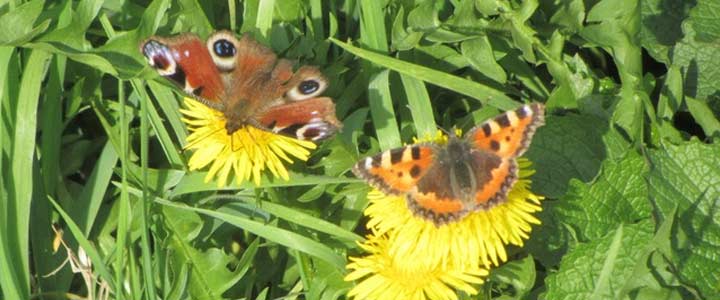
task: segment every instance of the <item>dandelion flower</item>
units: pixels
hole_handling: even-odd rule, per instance
[[[520,167],[519,179],[510,191],[505,202],[488,209],[474,212],[459,220],[438,226],[433,222],[414,215],[407,206],[407,202],[404,196],[389,196],[377,191],[371,192],[368,196],[370,203],[364,213],[371,218],[367,225],[382,234],[399,231],[389,250],[390,255],[400,257],[416,257],[420,260],[424,260],[426,264],[459,265],[467,264],[472,266],[480,264],[486,267],[496,265],[507,260],[506,245],[522,246],[532,230],[531,224],[541,224],[533,214],[541,210],[540,201],[544,198],[531,192],[529,176],[534,172],[529,169],[531,163],[526,159],[520,158],[517,163]],[[419,263],[416,260],[410,263]]]
[[[292,163],[295,159],[306,161],[310,154],[309,149],[313,149],[317,146],[309,141],[303,141],[280,135],[250,126],[245,126],[228,136],[225,126],[225,117],[221,112],[210,108],[203,104],[190,98],[185,98],[184,103],[187,108],[179,110],[184,116],[183,121],[188,127],[190,134],[187,138],[187,144],[186,149],[195,150],[188,163],[190,170],[198,170],[210,165],[209,170],[205,178],[206,183],[217,177],[217,187],[225,186],[233,173],[238,184],[247,181],[253,181],[255,185],[260,185],[261,175],[267,168],[274,177],[289,180],[289,175],[284,163]]]
[[[348,297],[359,299],[398,299],[421,300],[427,299],[438,300],[456,300],[458,290],[470,295],[475,295],[479,291],[472,286],[483,284],[483,278],[488,275],[488,270],[475,266],[458,267],[449,265],[443,266],[432,266],[421,264],[408,264],[405,258],[391,255],[389,251],[394,237],[375,233],[366,241],[359,246],[369,254],[363,257],[351,257],[347,268],[352,271],[345,277],[346,281],[360,280],[358,284],[349,291]]]

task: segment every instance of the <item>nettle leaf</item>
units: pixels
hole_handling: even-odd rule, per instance
[[[592,183],[586,184],[574,179],[570,183],[569,190],[567,194],[559,200],[555,212],[563,222],[578,228],[583,240],[594,239],[602,236],[623,223],[630,223],[649,218],[651,210],[650,204],[647,200],[647,188],[644,177],[647,172],[645,162],[641,156],[635,152],[628,152],[625,158],[618,160],[606,160],[603,164],[599,175]]]
[[[684,71],[684,90],[687,95],[698,98],[705,98],[716,93],[720,87],[720,53],[720,45],[716,42],[707,43],[699,41],[695,39],[695,33],[690,27],[685,27],[687,30],[685,38],[673,47],[671,55],[672,59],[672,64],[681,67]]]
[[[637,224],[629,225],[621,225],[605,236],[588,243],[580,244],[564,256],[557,272],[550,275],[545,280],[547,292],[539,298],[543,299],[622,299],[627,292],[626,285],[632,284],[631,278],[637,276],[636,267],[646,264],[648,249],[647,245],[652,238],[653,225],[648,220]]]
[[[640,7],[641,25],[640,35],[641,44],[654,59],[665,63],[669,63],[669,51],[672,46],[682,39],[683,35],[681,27],[683,21],[687,16],[689,10],[694,4],[688,1],[680,0],[646,0],[640,1],[641,9]]]
[[[497,268],[493,269],[490,275],[490,282],[495,283],[501,289],[511,290],[516,299],[521,299],[527,296],[530,292],[535,283],[537,275],[536,267],[532,256],[526,256],[526,257],[508,262]],[[508,287],[508,288],[503,288],[503,286]]]
[[[697,39],[704,42],[716,42],[720,37],[720,24],[718,21],[718,14],[720,14],[720,7],[717,1],[697,1],[695,6],[690,10],[691,25],[697,34],[696,35]]]
[[[677,207],[677,224],[671,243],[674,268],[683,281],[696,288],[708,299],[720,297],[720,232],[720,209],[717,204],[720,197],[720,144],[707,145],[696,140],[679,145],[661,144],[661,149],[650,151],[649,156],[651,167],[648,177],[649,192],[659,214],[663,219],[671,217]]]
[[[197,213],[172,207],[164,206],[166,229],[171,233],[165,245],[168,249],[169,263],[172,269],[181,270],[184,264],[189,266],[188,291],[192,299],[219,299],[225,291],[231,287],[241,278],[245,271],[241,267],[231,271],[227,266],[236,261],[234,256],[225,254],[222,249],[212,248],[205,250],[200,250],[191,243],[198,235],[204,224]],[[180,280],[187,275],[179,272],[176,278]]]
[[[710,17],[720,15],[720,7],[708,1],[700,1],[696,4],[691,2],[679,0],[650,0],[641,2],[641,20],[642,28],[640,32],[641,43],[656,60],[679,67],[683,70],[685,92],[692,97],[704,98],[713,94],[720,88],[720,74],[716,71],[720,69],[720,47],[717,42],[720,37],[720,28],[715,17]]]
[[[555,116],[551,115],[546,118],[546,125],[538,129],[527,155],[533,161],[537,172],[532,176],[534,192],[553,198],[561,197],[567,189],[569,181],[573,178],[588,181],[595,177],[602,161],[607,156],[603,139],[603,135],[608,129],[607,121],[593,116],[585,115],[577,115]]]

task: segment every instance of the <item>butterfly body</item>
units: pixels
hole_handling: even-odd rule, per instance
[[[341,125],[335,116],[335,108],[331,98],[318,96],[327,88],[327,80],[317,67],[303,66],[294,71],[292,61],[278,58],[272,50],[260,44],[247,35],[237,40],[231,31],[218,31],[210,36],[206,42],[194,34],[188,33],[169,38],[153,36],[142,43],[140,49],[150,65],[160,74],[176,84],[186,92],[210,107],[222,112],[226,122],[225,128],[228,134],[232,134],[242,127],[248,125],[301,139],[317,141],[333,135]]]
[[[505,201],[509,190],[516,181],[518,168],[516,158],[524,153],[527,148],[536,128],[544,123],[544,108],[542,104],[534,103],[502,114],[474,128],[462,139],[451,134],[444,145],[436,143],[422,143],[389,150],[377,155],[363,159],[354,166],[353,171],[358,177],[365,179],[373,186],[387,194],[396,195],[405,195],[409,208],[417,215],[440,225],[461,218],[474,211],[485,210]]]

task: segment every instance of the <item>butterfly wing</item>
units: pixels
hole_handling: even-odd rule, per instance
[[[142,42],[140,49],[150,65],[161,75],[177,85],[187,93],[194,96],[209,106],[219,110],[223,109],[223,101],[225,90],[221,76],[216,67],[210,54],[207,50],[206,45],[198,36],[189,33],[169,38],[153,36]]]
[[[316,141],[330,136],[340,128],[340,123],[335,116],[334,103],[328,98],[317,98],[327,88],[327,81],[316,67],[305,66],[294,72],[291,61],[278,58],[272,50],[246,35],[238,40],[231,31],[219,31],[211,35],[205,43],[197,36],[189,33],[170,38],[151,37],[141,45],[141,51],[153,68],[192,95],[211,107],[223,112],[226,120],[226,131],[231,134],[243,126],[251,125],[285,135],[297,138]]]
[[[531,103],[533,104],[524,105],[513,111],[508,111],[497,116],[472,129],[466,136],[466,140],[472,144],[477,148],[485,150],[504,158],[514,158],[523,154],[527,149],[536,129],[544,124],[544,105],[540,103]]]
[[[228,123],[228,131],[232,132],[241,126],[248,124],[281,134],[300,139],[317,141],[332,136],[341,126],[335,115],[335,107],[330,98],[318,96],[327,88],[327,81],[316,67],[304,66],[295,71],[291,62],[285,59],[279,59],[271,49],[259,43],[246,34],[238,40],[231,31],[220,31],[209,37],[207,45],[225,81],[231,83],[225,113]]]
[[[396,195],[407,193],[416,188],[417,181],[424,177],[431,166],[434,162],[437,150],[437,146],[430,144],[418,144],[385,151],[380,154],[366,158],[358,162],[352,169],[355,175],[365,180],[372,186],[387,194]]]
[[[440,162],[445,158],[439,157],[429,168],[422,178],[416,183],[416,188],[406,195],[408,206],[412,212],[416,215],[431,221],[439,225],[458,219],[464,216],[468,213],[470,208],[467,202],[458,197],[458,192],[456,188],[456,183],[452,176],[454,176],[452,168],[446,162]]]
[[[515,158],[523,154],[527,149],[536,129],[544,124],[544,105],[537,103],[522,106],[516,110],[503,113],[492,119],[487,121],[471,130],[466,137],[466,141],[470,143],[475,148],[472,152],[474,164],[475,178],[477,178],[477,192],[475,196],[475,209],[486,209],[505,200],[510,189],[517,180],[517,164]],[[499,161],[497,165],[487,163],[490,161]]]
[[[318,141],[330,137],[342,126],[335,116],[335,106],[331,99],[326,97],[320,97],[302,101],[294,102],[271,107],[257,118],[262,127],[267,128],[277,133],[303,140],[307,140]]]

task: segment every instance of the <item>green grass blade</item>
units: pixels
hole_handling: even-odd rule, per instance
[[[148,81],[147,84],[158,103],[159,108],[163,112],[163,116],[170,126],[178,141],[183,145],[186,141],[187,135],[184,125],[181,120],[179,111],[180,107],[175,99],[175,95],[173,94],[172,89],[161,84],[156,81]]]
[[[381,149],[390,149],[402,145],[389,86],[389,72],[381,70],[366,62],[363,67],[369,75],[368,100],[371,111],[371,115]],[[360,1],[361,19],[361,29],[360,31],[362,43],[372,49],[385,53],[388,51],[387,38],[385,31],[384,14],[381,3],[377,1]]]
[[[339,226],[332,223],[312,216],[301,212],[296,209],[292,209],[273,202],[265,201],[260,204],[261,209],[265,211],[287,221],[336,237],[347,242],[353,242],[364,239],[362,237]]]
[[[275,0],[260,0],[258,5],[257,18],[255,24],[257,29],[260,33],[263,38],[267,38],[269,33],[272,28],[272,24],[275,4]]]
[[[95,164],[92,172],[82,190],[77,200],[72,202],[70,207],[67,209],[69,213],[80,227],[84,235],[89,235],[103,201],[111,179],[114,173],[113,168],[117,165],[118,159],[118,155],[110,142],[107,142]]]
[[[157,198],[154,200],[163,205],[194,211],[203,214],[213,217],[248,231],[256,235],[289,248],[303,252],[325,261],[340,269],[345,268],[345,259],[340,255],[336,253],[329,247],[299,234],[273,226],[264,222],[255,221],[250,219],[221,212],[199,208],[195,208],[165,200]]]
[[[120,165],[121,179],[119,211],[117,229],[117,237],[115,247],[115,284],[116,296],[118,300],[123,300],[123,288],[125,264],[127,259],[126,256],[127,251],[126,246],[130,220],[132,216],[130,201],[128,193],[128,169],[126,163],[128,161],[129,141],[129,127],[126,106],[126,98],[124,94],[124,86],[123,81],[118,81],[118,99],[120,110],[119,138],[117,135],[118,131],[107,130],[109,135],[116,135],[115,140],[119,140],[119,152],[122,164]]]
[[[255,186],[252,182],[245,181],[241,185],[237,185],[234,180],[224,187],[218,187],[216,181],[205,182],[204,179],[208,172],[196,172],[190,173],[183,177],[176,187],[171,193],[169,197],[174,197],[185,194],[206,191],[237,190],[242,188],[247,189],[270,187],[278,187],[301,186],[324,184],[334,184],[360,182],[360,179],[332,176],[310,175],[293,172],[289,171],[289,177],[293,179],[289,182],[281,179],[270,179],[263,177],[259,186]]]
[[[0,201],[0,273],[6,275],[0,276],[0,286],[3,296],[13,299],[19,299],[30,294],[24,282],[22,282],[16,266],[13,262],[21,260],[10,246],[14,245],[9,242],[10,236],[10,231],[16,224],[9,222],[12,207],[7,200],[5,201]],[[14,55],[15,49],[10,47],[0,47],[0,61],[4,67],[0,72],[0,79],[2,79],[0,86],[0,118],[0,149],[5,153],[9,153],[12,145],[9,132],[13,128],[7,125],[14,122],[11,116],[15,114],[11,112],[12,106],[10,102],[10,95],[14,87],[8,85],[8,89],[5,90],[7,79],[17,77],[15,65],[10,63]],[[5,174],[7,167],[3,164],[4,159],[0,158],[0,168],[3,172],[0,178],[0,199],[10,199],[10,193],[9,178]]]
[[[168,157],[175,156],[170,160],[181,161],[176,150],[165,129],[162,125],[156,110],[150,105],[151,103],[144,89],[139,89],[143,85],[137,80],[132,80],[132,84],[140,94],[140,135],[141,146],[140,150],[142,173],[141,179],[142,185],[142,194],[139,218],[141,231],[141,240],[140,244],[142,255],[141,265],[145,282],[145,291],[148,299],[156,299],[156,294],[154,282],[155,277],[152,260],[152,252],[150,248],[150,236],[149,232],[151,223],[149,218],[151,207],[153,203],[149,199],[148,177],[149,131],[148,116],[152,120],[161,143],[173,148],[173,150],[165,152]],[[129,166],[122,166],[126,168]]]
[[[95,248],[84,235],[81,229],[62,208],[55,200],[50,197],[46,198],[53,206],[63,220],[64,220],[67,227],[74,237],[78,242],[79,246],[83,248],[93,263],[94,273],[98,274],[100,278],[106,281],[111,287],[114,286],[110,270],[105,265],[103,259]],[[78,249],[72,249],[76,254]]]
[[[138,80],[130,80],[135,91],[139,96],[141,103],[147,103],[147,111],[150,123],[163,150],[171,166],[178,168],[182,168],[184,165],[183,160],[180,155],[180,151],[172,140],[167,130],[163,124],[162,120],[156,109],[152,104],[146,92],[142,83]],[[177,110],[173,114],[178,115]]]
[[[415,78],[402,74],[400,76],[406,95],[408,103],[415,127],[417,136],[422,137],[433,135],[437,129],[432,109],[432,105],[430,101],[430,97],[425,86],[424,82]]]
[[[8,196],[7,200],[4,237],[3,246],[3,257],[8,265],[12,266],[11,277],[8,282],[11,286],[9,294],[16,294],[22,299],[29,297],[30,290],[29,285],[30,272],[29,267],[29,241],[27,237],[29,230],[30,211],[33,194],[33,173],[35,154],[37,123],[37,111],[43,78],[45,77],[46,64],[51,57],[49,53],[42,51],[31,51],[21,79],[18,98],[14,106],[16,118],[9,161],[10,165],[10,174],[5,180],[8,185]]]
[[[370,61],[375,64],[392,70],[454,91],[471,97],[477,99],[482,103],[488,105],[504,110],[512,110],[520,104],[513,100],[501,92],[485,85],[452,75],[390,57],[357,47],[330,37],[331,41],[351,53],[359,57]]]
[[[395,113],[389,86],[389,71],[384,70],[372,75],[368,89],[369,94],[368,98],[373,124],[376,130],[378,140],[381,149],[385,150],[395,148],[401,146],[402,142],[399,133],[399,128],[395,117]]]

